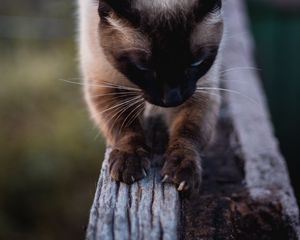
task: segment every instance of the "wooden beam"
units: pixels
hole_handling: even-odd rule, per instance
[[[252,38],[249,33],[244,29],[248,29],[248,25],[247,19],[244,15],[246,11],[241,1],[235,0],[229,0],[225,10],[227,22],[227,32],[238,33],[242,34],[228,40],[224,48],[224,58],[223,62],[226,63],[226,68],[238,68],[234,71],[226,71],[224,76],[226,83],[226,88],[234,90],[252,98],[255,102],[248,100],[242,100],[233,95],[228,95],[228,107],[239,142],[245,163],[244,165],[245,179],[250,194],[254,199],[269,198],[272,193],[274,198],[280,199],[283,209],[295,224],[299,224],[299,218],[298,209],[290,182],[286,164],[284,159],[279,150],[278,143],[274,136],[274,132],[268,110],[267,103],[257,71],[253,71],[253,66],[255,69],[255,63],[252,57],[253,53],[253,47]],[[237,81],[231,81],[232,78]]]
[[[95,198],[90,217],[90,222],[87,233],[87,239],[162,239],[176,239],[177,233],[180,208],[179,201],[179,197],[176,190],[173,186],[161,184],[161,179],[158,173],[158,170],[154,165],[147,178],[130,186],[112,181],[108,174],[108,164],[107,159],[111,150],[108,148],[102,168]],[[160,157],[156,155],[155,160],[160,161]]]
[[[296,239],[300,238],[299,225],[299,212],[290,182],[285,162],[278,149],[277,141],[274,137],[266,102],[252,56],[253,50],[253,45],[251,37],[248,31],[248,24],[242,0],[227,0],[224,4],[224,10],[226,22],[226,37],[223,49],[223,73],[222,87],[230,89],[231,93],[223,93],[223,104],[215,143],[204,153],[204,179],[201,194],[193,196],[189,199],[180,197],[174,186],[167,184],[162,184],[159,173],[161,159],[161,155],[153,155],[153,168],[147,178],[130,186],[112,181],[108,174],[107,159],[111,149],[107,150],[91,212],[87,235],[87,240],[109,239],[226,239]],[[150,121],[149,132],[153,134],[149,139],[157,139],[151,142],[157,142],[161,137],[155,138],[155,132],[161,133],[162,129],[155,131],[160,125]]]

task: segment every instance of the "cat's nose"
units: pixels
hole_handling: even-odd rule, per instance
[[[183,99],[181,92],[179,88],[172,88],[174,89],[167,90],[165,91],[163,96],[162,101],[166,107],[174,107],[180,105],[182,103]]]

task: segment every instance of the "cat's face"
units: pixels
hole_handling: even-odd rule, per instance
[[[207,73],[213,64],[217,55],[223,32],[223,23],[221,15],[221,0],[100,0],[99,6],[100,22],[100,42],[106,56],[116,69],[126,76],[128,80],[135,84],[143,91],[144,97],[149,103],[164,107],[173,107],[182,104],[196,91],[196,82]]]

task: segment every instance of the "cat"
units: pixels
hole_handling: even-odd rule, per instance
[[[111,177],[115,180],[130,184],[145,177],[150,167],[149,148],[146,144],[143,123],[145,115],[159,113],[163,115],[168,127],[169,139],[161,172],[164,181],[172,182],[176,185],[179,191],[195,191],[200,188],[202,175],[201,160],[201,154],[212,138],[219,110],[220,100],[219,95],[215,91],[219,84],[219,73],[223,33],[222,0],[79,0],[79,35],[80,65],[83,78],[85,98],[93,120],[101,130],[112,149],[109,159],[109,169]]]

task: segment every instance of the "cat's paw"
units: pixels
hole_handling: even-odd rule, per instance
[[[201,184],[202,178],[202,174],[201,163],[199,155],[195,151],[191,151],[186,149],[179,148],[177,149],[169,150],[166,154],[164,160],[164,165],[161,172],[162,177],[164,182],[169,182],[174,183],[177,187],[178,191],[189,193],[194,193],[199,192]]]
[[[127,184],[132,184],[132,183],[141,179],[147,176],[147,172],[150,167],[150,163],[148,151],[141,147],[139,147],[130,151],[126,151],[118,149],[113,149],[110,155],[109,160],[109,171],[112,178],[117,181],[123,182]]]

